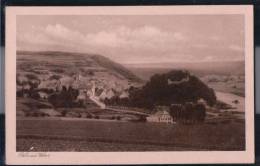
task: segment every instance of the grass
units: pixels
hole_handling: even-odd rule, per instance
[[[173,125],[150,123],[115,122],[85,121],[80,121],[46,120],[40,120],[17,120],[17,151],[26,151],[33,146],[40,151],[55,151],[55,146],[58,146],[65,151],[71,151],[70,147],[80,141],[84,144],[77,149],[77,151],[129,151],[163,150],[180,150],[184,149],[197,150],[245,150],[245,128],[244,123],[233,121],[228,122],[230,123],[217,123],[213,125],[207,123],[199,125],[180,125],[182,124]],[[95,144],[99,147],[93,149],[83,145],[91,142]],[[112,148],[107,150],[107,147],[102,148],[103,143],[109,144]],[[63,143],[65,142],[71,142],[71,144]],[[39,144],[34,142],[42,142]],[[158,148],[150,148],[158,146]],[[120,144],[120,148],[115,148],[119,146]]]

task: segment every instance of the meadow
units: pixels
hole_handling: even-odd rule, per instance
[[[222,151],[223,150],[229,151],[245,149],[245,130],[244,121],[225,121],[213,124],[209,123],[197,124],[198,125],[170,124],[166,124],[135,122],[108,121],[68,120],[60,120],[48,118],[41,118],[21,119],[17,118],[17,151],[151,151],[155,151],[206,150]]]

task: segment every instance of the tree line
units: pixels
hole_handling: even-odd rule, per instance
[[[200,103],[187,103],[183,104],[174,104],[170,106],[170,110],[169,112],[172,117],[173,117],[174,121],[188,124],[189,123],[193,124],[194,123],[199,123],[204,121],[206,116],[206,108],[204,104]]]

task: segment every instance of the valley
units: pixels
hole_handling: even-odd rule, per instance
[[[245,144],[244,126],[245,122],[245,105],[244,100],[245,92],[245,82],[244,73],[239,67],[243,68],[243,63],[239,62],[229,65],[228,70],[223,70],[223,64],[209,64],[203,67],[199,64],[174,64],[142,64],[138,66],[119,64],[101,55],[50,51],[37,52],[25,51],[17,51],[17,105],[17,151],[24,151],[132,151],[165,150],[244,150]],[[164,123],[154,123],[147,121],[147,117],[151,116],[161,108],[170,107],[168,111],[176,123],[172,124]],[[192,112],[179,117],[174,117],[171,111],[172,105],[179,105],[183,109],[201,108],[201,102],[205,113],[200,121]],[[79,140],[81,146],[76,145]],[[228,132],[232,130],[237,132]]]

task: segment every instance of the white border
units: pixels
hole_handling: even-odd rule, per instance
[[[46,164],[155,164],[206,163],[254,163],[254,74],[253,51],[253,6],[249,5],[244,5],[234,6],[236,5],[222,6],[218,6],[141,6],[95,7],[6,7],[6,45],[5,68],[5,91],[6,135],[6,160],[7,164],[35,164],[39,165]],[[169,15],[172,14],[195,14],[243,14],[245,17],[245,49],[246,93],[245,107],[246,117],[246,151],[208,151],[186,152],[175,151],[173,152],[50,152],[48,157],[44,158],[36,157],[20,157],[16,151],[16,16],[19,15]],[[29,152],[30,155],[36,152]]]

